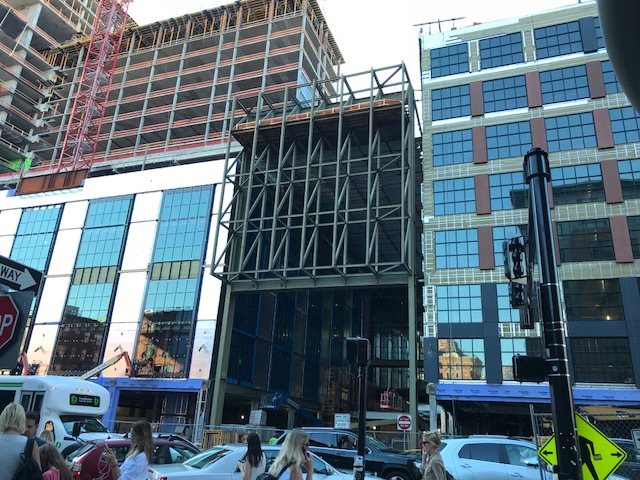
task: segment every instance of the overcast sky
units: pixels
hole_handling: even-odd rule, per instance
[[[398,64],[404,61],[408,67],[414,89],[419,90],[418,36],[420,31],[419,23],[463,17],[455,22],[457,27],[464,27],[473,23],[504,19],[569,4],[578,3],[578,0],[539,0],[535,2],[518,0],[317,0],[320,6],[345,60],[341,73],[356,73],[375,68]],[[129,9],[129,13],[138,24],[144,24],[234,2],[215,0],[134,0]],[[450,30],[451,22],[443,23],[443,30]],[[437,26],[431,26],[432,32],[437,32]],[[423,26],[424,32],[428,32],[428,26]]]

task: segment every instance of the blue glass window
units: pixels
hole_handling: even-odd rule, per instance
[[[57,339],[51,371],[69,374],[80,374],[98,365],[100,362],[110,318],[115,286],[131,209],[132,196],[90,200],[80,243],[71,285]]]
[[[464,178],[458,178],[446,180],[434,181],[433,185],[434,199],[434,216],[468,213],[472,213],[476,211],[475,193],[475,186],[474,177],[468,177]]]
[[[580,383],[631,384],[635,383],[628,338],[569,338],[572,363],[575,381]]]
[[[594,25],[596,37],[598,48],[599,49],[605,48],[605,44],[603,36],[602,31],[601,25],[599,17],[595,17],[593,18],[594,22]]]
[[[540,28],[534,30],[537,58],[541,59],[565,55],[583,51],[582,42],[578,20],[577,21],[567,23]]]
[[[461,43],[461,44],[449,46],[441,48],[432,49],[430,52],[431,64],[431,78],[436,78],[449,75],[468,72],[469,70],[468,47],[468,43]]]
[[[437,317],[438,323],[482,323],[483,319],[482,313],[481,290],[480,285],[464,285],[446,286],[442,285],[437,287]]]
[[[627,220],[632,248],[633,256],[635,258],[640,258],[640,216],[628,216]]]
[[[524,225],[520,226],[500,226],[492,228],[494,260],[496,267],[502,267],[504,264],[503,252],[502,248],[503,241],[516,237],[520,237],[522,243],[524,244],[523,232],[525,234],[528,228]]]
[[[605,201],[605,195],[600,165],[597,164],[582,165],[553,168],[551,174],[554,204],[559,205],[599,202]]]
[[[201,279],[214,188],[209,186],[192,187],[164,192],[157,231],[157,237],[152,258],[151,273],[144,305],[144,316],[137,345],[135,359],[141,363],[144,375],[172,377],[186,377],[188,364],[188,345],[193,332],[198,288]]]
[[[504,35],[479,40],[481,64],[481,68],[484,69],[523,62],[523,54],[521,33],[516,33]]]
[[[432,120],[434,121],[452,118],[462,117],[470,115],[470,92],[469,85],[456,86],[438,89],[432,91]]]
[[[612,237],[608,218],[602,219],[581,220],[558,222],[557,227],[558,240],[561,262],[587,262],[615,260]]]
[[[485,113],[523,108],[528,106],[525,75],[517,76],[490,80],[482,82],[484,105]]]
[[[308,298],[308,302],[306,328],[303,382],[303,397],[311,399],[318,398],[318,393],[320,390],[320,378],[322,354],[322,331],[323,309],[323,291],[309,291]]]
[[[293,356],[293,346],[294,332],[297,314],[296,303],[296,296],[295,292],[278,292],[276,303],[276,310],[274,318],[273,335],[269,384],[270,389],[281,391],[289,391],[291,379],[291,372]]]
[[[27,208],[23,210],[18,227],[17,232],[10,255],[12,259],[41,271],[46,271],[52,250],[62,209],[60,204],[50,206]]]
[[[619,279],[608,279],[565,280],[563,286],[567,317],[567,321],[599,321],[624,320],[624,311]]]
[[[548,152],[554,152],[587,148],[597,147],[597,142],[592,112],[588,112],[544,119],[547,138]]]
[[[621,144],[639,142],[640,140],[639,121],[640,117],[633,106],[614,109],[610,109],[609,112],[614,142],[616,145]]]
[[[460,230],[439,231],[435,233],[436,268],[441,269],[478,267],[479,263],[478,234],[476,229],[464,229]]]
[[[511,307],[510,303],[509,284],[505,283],[496,284],[496,289],[498,309],[498,321],[501,323],[519,323],[520,319],[520,311]]]
[[[622,160],[618,161],[618,167],[623,196],[624,199],[631,199],[640,198],[640,159],[631,159],[629,160]]]
[[[439,379],[466,380],[486,380],[485,365],[484,339],[446,339],[440,338],[438,342]]]
[[[528,185],[524,183],[523,171],[489,175],[489,180],[490,202],[492,211],[516,209],[528,207]]]
[[[526,152],[532,148],[532,143],[530,125],[531,124],[527,121],[513,123],[489,126],[486,127],[486,134],[487,156],[489,160],[517,157],[522,157]]]
[[[449,165],[473,162],[473,154],[472,129],[466,129],[464,130],[449,131],[440,133],[436,133],[432,135],[433,166],[438,166]]]
[[[610,60],[606,60],[601,62],[603,77],[605,86],[605,90],[608,95],[617,93],[623,91],[623,90],[617,79],[617,78]]]
[[[569,101],[586,98],[590,97],[586,68],[583,64],[578,66],[570,67],[548,71],[540,72],[540,79],[543,104],[550,104]]]
[[[253,380],[258,329],[259,315],[261,308],[262,294],[254,293],[239,293],[236,298],[231,342],[227,377],[229,382],[250,386],[254,384]]]
[[[500,341],[502,372],[502,381],[510,381],[514,380],[513,373],[513,365],[512,360],[514,355],[542,356],[543,350],[541,337],[531,337],[527,338],[501,338]]]

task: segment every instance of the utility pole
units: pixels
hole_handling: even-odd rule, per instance
[[[358,437],[357,454],[354,459],[353,468],[354,476],[354,480],[364,480],[365,476],[366,428],[366,392],[367,370],[369,365],[370,353],[370,344],[368,338],[358,337],[350,337],[346,339],[347,341],[347,356],[350,363],[357,365],[359,386],[359,403],[358,426]]]
[[[539,148],[533,148],[524,156],[524,175],[529,188],[529,236],[530,248],[536,248],[540,284],[539,293],[543,332],[547,354],[546,362],[558,463],[555,467],[559,480],[582,480],[582,467],[580,459],[577,430],[568,363],[566,344],[565,325],[560,298],[560,292],[554,241],[547,188],[551,178],[547,152]]]

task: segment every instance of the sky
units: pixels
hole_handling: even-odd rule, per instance
[[[465,17],[455,21],[455,26],[459,28],[478,22],[484,23],[519,16],[560,6],[578,3],[578,0],[538,0],[534,2],[520,0],[317,0],[322,10],[345,61],[341,68],[343,74],[364,72],[372,68],[386,67],[404,62],[407,66],[414,89],[419,91],[419,54],[418,39],[421,27],[426,34],[429,30],[428,25],[416,26],[421,23]],[[133,0],[129,8],[129,14],[139,24],[144,24],[234,2],[230,0]],[[451,22],[443,22],[443,31],[451,30]],[[437,34],[437,25],[432,25],[431,32]]]

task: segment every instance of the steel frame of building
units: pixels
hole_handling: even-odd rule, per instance
[[[235,292],[322,288],[346,288],[388,285],[407,285],[409,332],[416,332],[416,280],[421,270],[417,238],[420,222],[417,185],[421,180],[414,131],[418,116],[413,93],[404,64],[377,70],[260,94],[256,107],[246,109],[235,99],[232,112],[243,111],[243,116],[231,115],[231,133],[245,147],[240,155],[234,156],[229,145],[225,163],[225,183],[218,197],[218,225],[214,240],[213,274],[227,284],[215,381],[211,421],[215,424],[221,420],[230,340],[233,326],[234,296]],[[417,419],[416,337],[410,335],[410,406]]]

